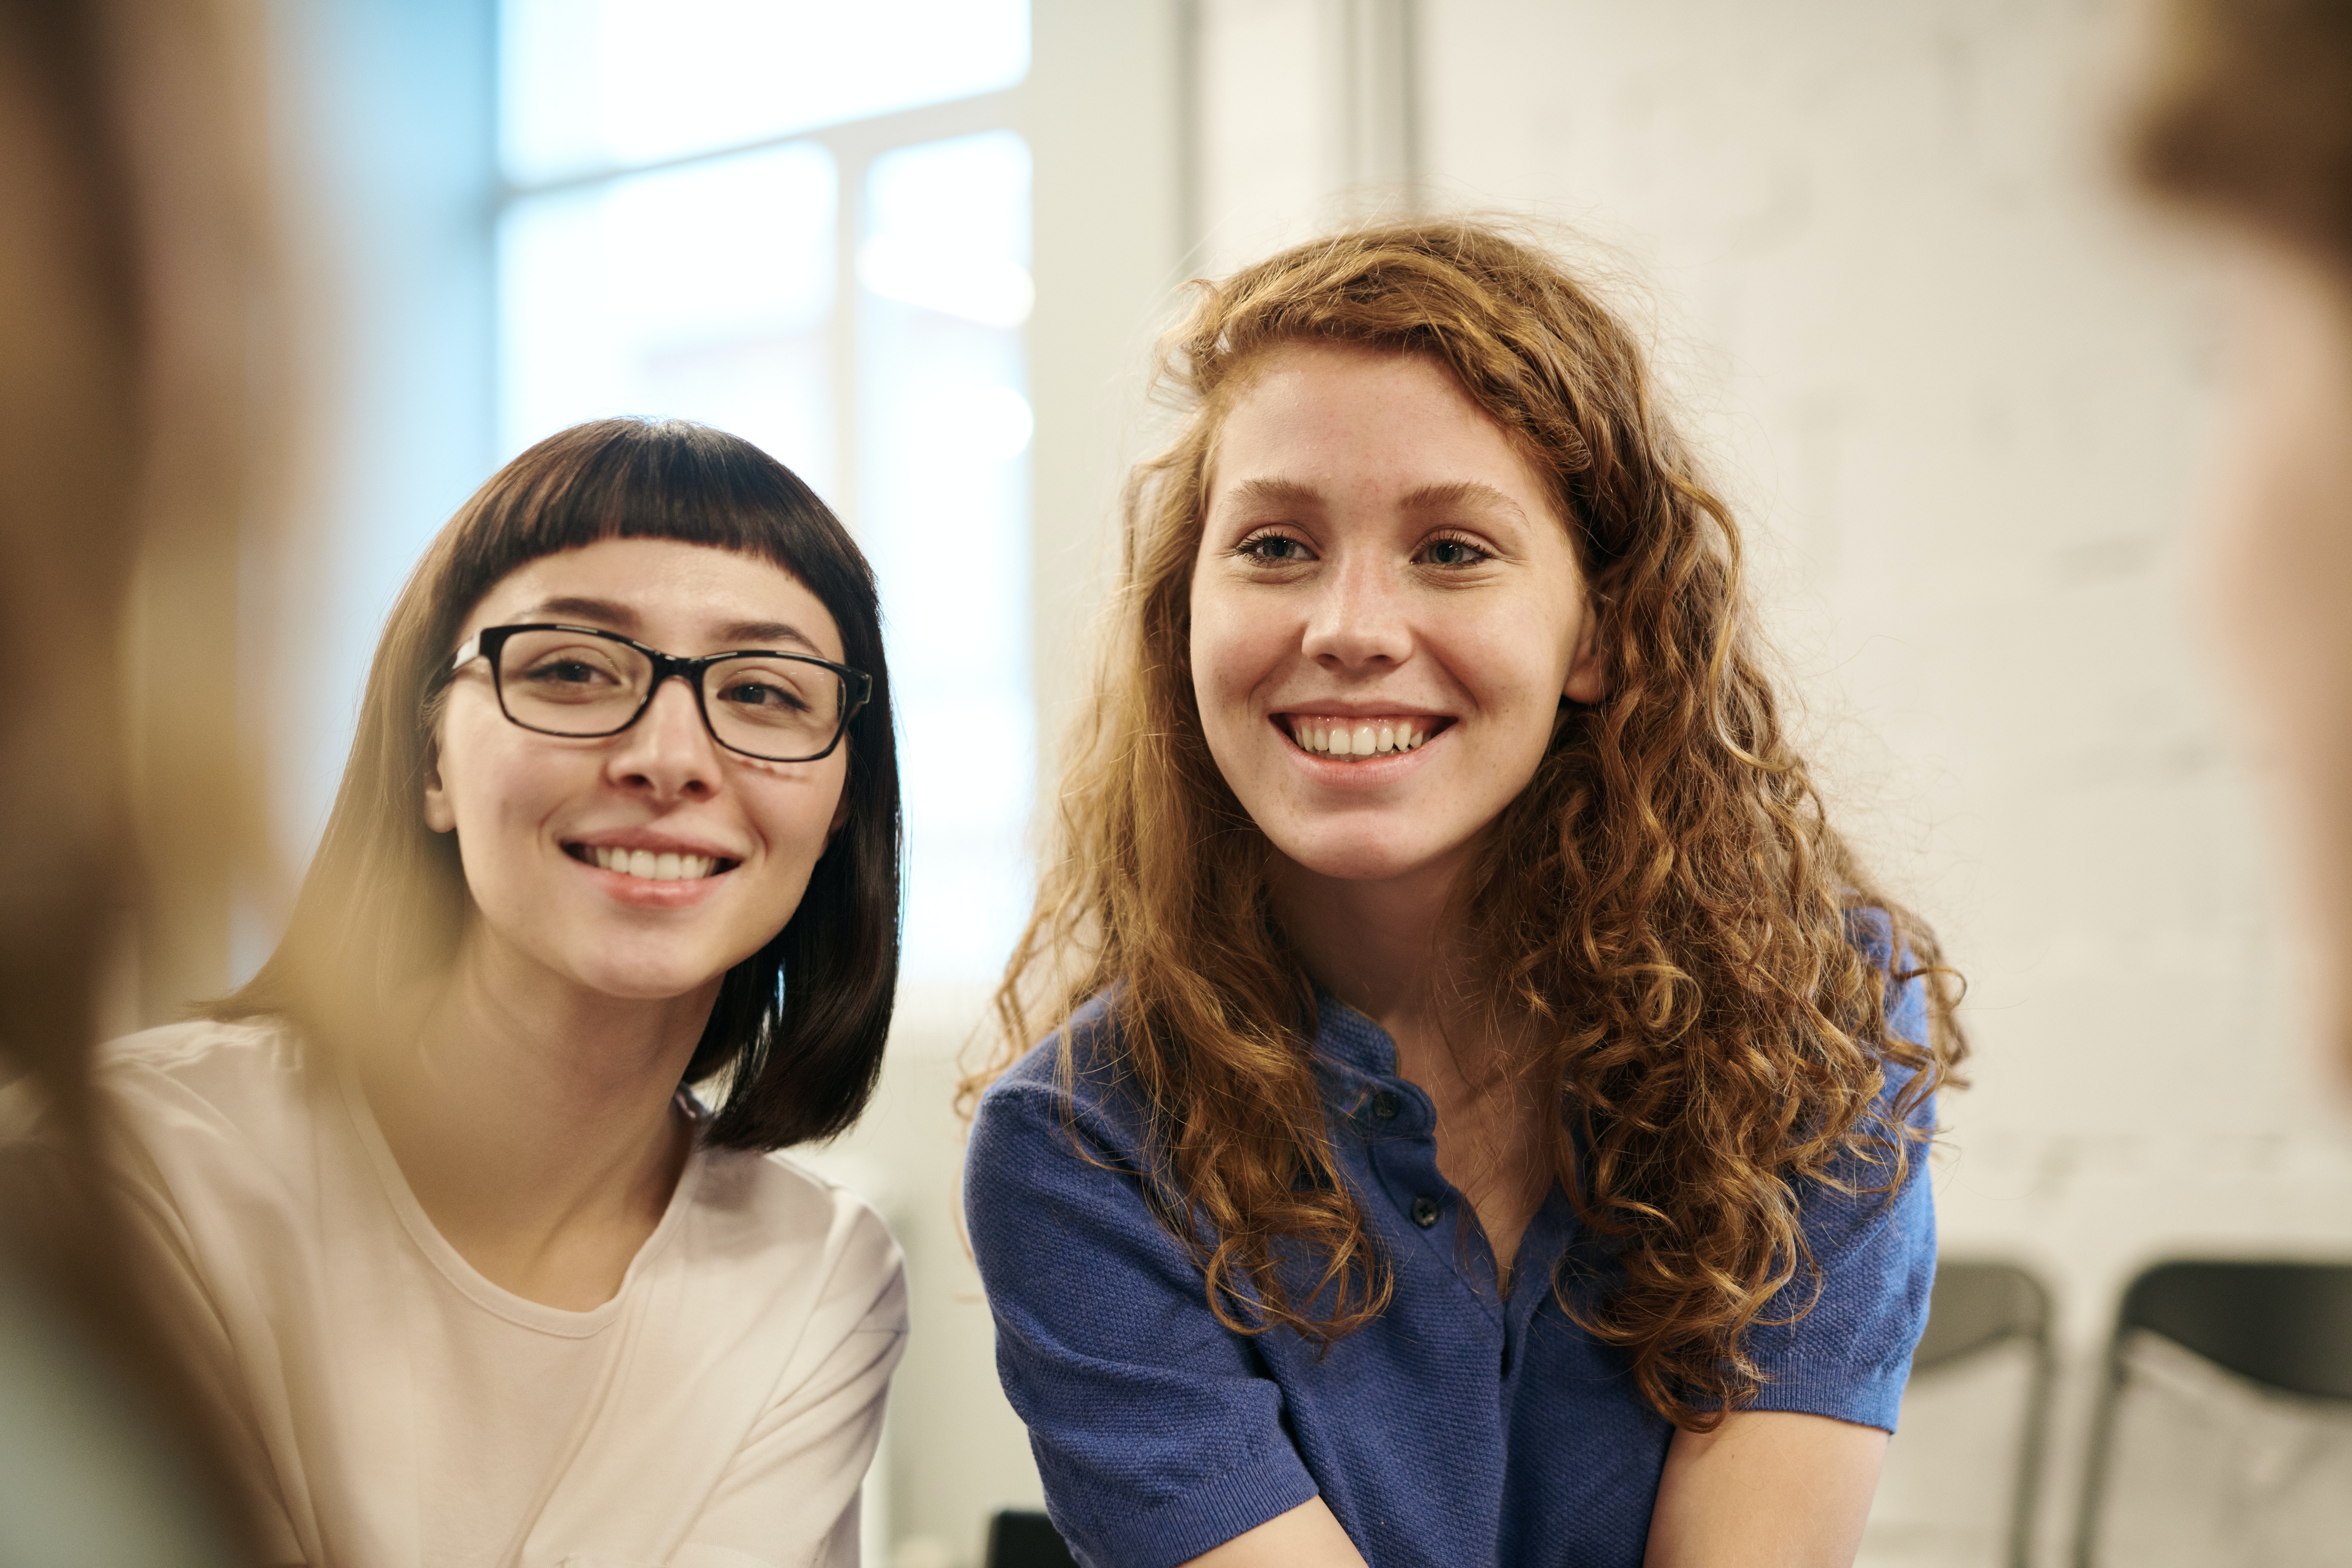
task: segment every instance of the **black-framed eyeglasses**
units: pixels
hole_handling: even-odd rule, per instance
[[[535,732],[573,738],[601,738],[625,731],[642,717],[664,681],[675,677],[687,681],[712,740],[728,750],[769,762],[805,762],[827,757],[837,746],[850,721],[871,698],[872,678],[866,673],[808,655],[766,650],[734,650],[692,658],[672,656],[607,630],[559,624],[518,624],[485,628],[460,647],[442,677],[445,682],[476,657],[488,660],[501,712],[514,724]]]

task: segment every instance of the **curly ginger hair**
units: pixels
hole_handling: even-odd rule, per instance
[[[1538,773],[1494,825],[1457,900],[1483,969],[1465,993],[1540,1044],[1515,1070],[1558,1098],[1548,1161],[1586,1227],[1615,1256],[1611,1288],[1573,1300],[1566,1274],[1553,1285],[1586,1331],[1622,1349],[1648,1403],[1676,1426],[1706,1431],[1760,1388],[1764,1374],[1742,1347],[1748,1325],[1801,1314],[1811,1265],[1796,1205],[1801,1178],[1851,1189],[1857,1167],[1899,1184],[1922,1107],[1966,1052],[1951,1012],[1957,988],[1928,931],[1878,893],[1836,832],[1783,729],[1748,624],[1738,530],[1653,399],[1650,374],[1627,328],[1546,253],[1484,224],[1447,221],[1364,226],[1294,248],[1197,290],[1190,315],[1161,342],[1160,378],[1191,409],[1174,443],[1131,475],[1125,500],[1125,556],[1093,689],[1069,748],[1040,894],[996,998],[1003,1052],[965,1085],[968,1098],[1094,995],[1108,995],[1117,1070],[1152,1115],[1171,1226],[1201,1259],[1211,1308],[1237,1332],[1286,1327],[1324,1342],[1369,1324],[1390,1300],[1390,1273],[1336,1158],[1301,1020],[1314,1017],[1313,988],[1270,912],[1270,845],[1223,780],[1205,742],[1190,664],[1190,595],[1220,422],[1263,355],[1284,343],[1336,343],[1430,357],[1513,438],[1549,486],[1597,609],[1606,696],[1590,708],[1563,704]],[[1928,1039],[1897,1038],[1885,1023],[1888,985],[1917,976],[1929,990]],[[1850,939],[1857,910],[1892,930],[1878,964]],[[1320,1274],[1306,1290],[1286,1284],[1276,1251]],[[1890,1068],[1908,1079],[1882,1102]]]

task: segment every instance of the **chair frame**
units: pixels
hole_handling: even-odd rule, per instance
[[[1937,1261],[1937,1285],[1947,1288],[1955,1276],[1978,1275],[2002,1282],[2012,1293],[2006,1317],[1987,1332],[1979,1333],[1922,1363],[1915,1357],[1912,1374],[1954,1364],[1996,1346],[2021,1339],[2029,1343],[2032,1352],[2032,1370],[2011,1499],[2006,1559],[2011,1568],[2030,1568],[2034,1522],[2039,1504],[2049,1415],[2055,1379],[2052,1292],[2036,1271],[2006,1258],[1955,1257]],[[1931,1349],[1933,1316],[1931,1297],[1930,1338],[1922,1340],[1922,1349]]]
[[[2162,1330],[2137,1315],[2155,1284],[2169,1272],[2191,1270],[2311,1270],[2352,1275],[2352,1260],[2331,1258],[2237,1258],[2210,1257],[2161,1258],[2142,1269],[2126,1289],[2117,1306],[2114,1331],[2110,1335],[2084,1468],[2074,1556],[2075,1568],[2092,1568],[2098,1543],[2099,1511],[2110,1469],[2118,1405],[2125,1379],[2122,1354],[2126,1337],[2136,1329],[2162,1333]],[[2291,1388],[2271,1378],[2233,1366],[2203,1347],[2185,1344],[2184,1348],[2250,1381],[2308,1396],[2344,1397],[2331,1391]]]

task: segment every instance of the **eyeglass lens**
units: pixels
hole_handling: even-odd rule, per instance
[[[646,702],[655,668],[645,654],[623,644],[561,630],[532,630],[513,635],[499,652],[499,688],[508,713],[516,722],[544,732],[578,737],[609,734],[627,725]],[[754,654],[717,662],[702,671],[703,707],[714,734],[723,744],[773,761],[809,758],[831,746],[840,728],[845,683],[830,668],[778,656]]]

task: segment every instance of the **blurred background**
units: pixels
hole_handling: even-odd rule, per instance
[[[292,281],[291,531],[255,535],[237,560],[148,584],[145,615],[202,626],[235,653],[243,725],[270,737],[275,877],[197,855],[154,889],[110,1005],[117,1033],[242,980],[267,952],[331,798],[379,621],[425,540],[499,462],[562,424],[614,412],[703,418],[758,440],[806,477],[846,519],[881,573],[905,742],[910,858],[906,989],[880,1099],[858,1131],[812,1158],[883,1207],[908,1252],[916,1324],[868,1501],[869,1547],[899,1568],[977,1563],[986,1516],[1039,1498],[1022,1429],[996,1390],[987,1316],[956,1225],[956,1066],[1026,905],[1028,822],[1073,692],[1124,467],[1152,444],[1147,355],[1180,286],[1355,214],[1412,207],[1501,212],[1548,226],[1646,327],[1693,429],[1748,525],[1772,633],[1845,820],[1967,971],[1976,1087],[1948,1101],[1934,1174],[1954,1296],[1942,1300],[1865,1561],[2057,1563],[2100,1501],[2126,1288],[2164,1261],[2352,1258],[2352,1117],[2301,1043],[2295,935],[2273,909],[2257,793],[2195,622],[2200,556],[2188,534],[2214,356],[2210,280],[2116,188],[2109,129],[2142,29],[2120,0],[259,0],[272,40],[266,110]]]

